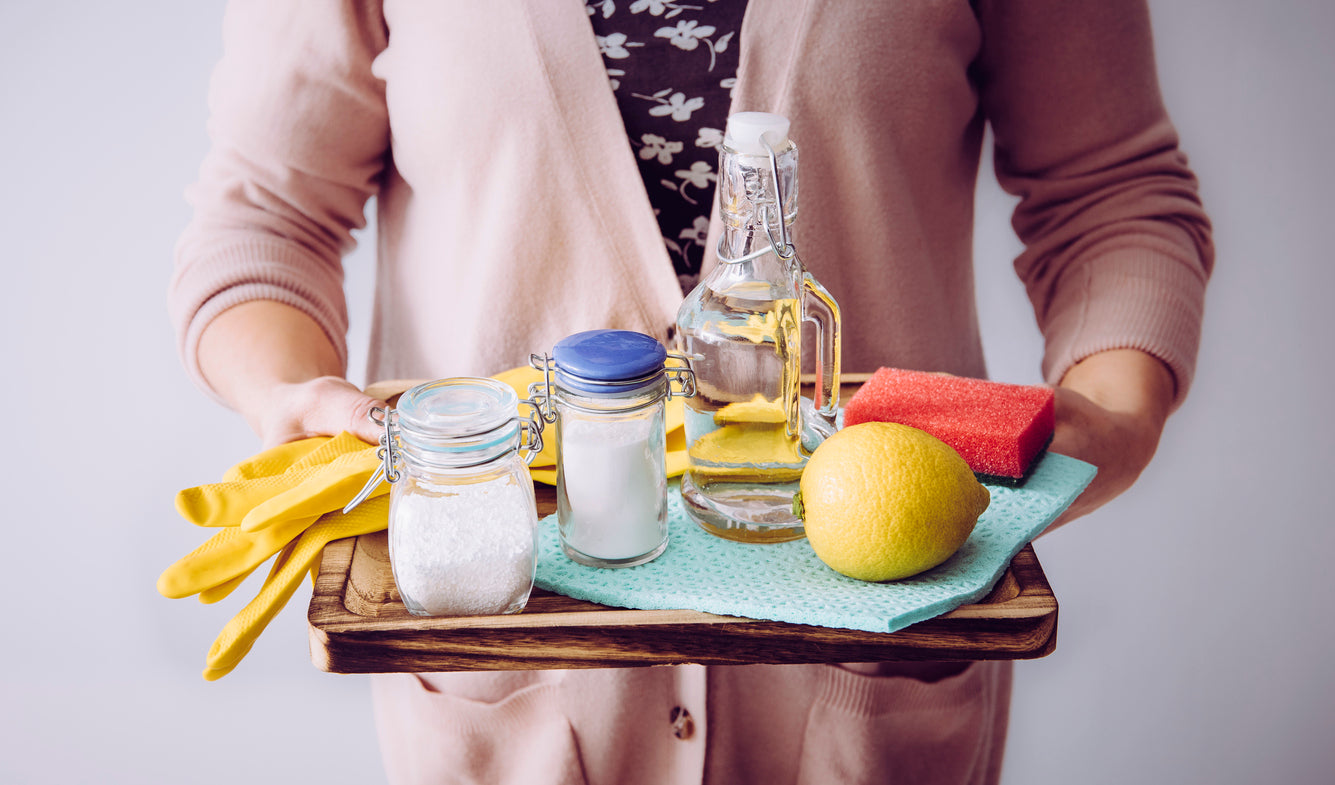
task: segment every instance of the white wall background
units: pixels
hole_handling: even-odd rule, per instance
[[[218,53],[222,2],[7,2],[0,6],[0,143],[8,185],[0,194],[0,254],[7,281],[0,289],[1,405],[9,424],[3,458],[3,584],[10,594],[0,617],[0,782],[382,782],[365,680],[319,673],[308,662],[303,589],[232,676],[211,685],[198,676],[213,635],[258,587],[254,579],[220,607],[159,598],[153,587],[158,572],[203,539],[174,515],[175,490],[211,480],[257,446],[243,423],[193,390],[179,367],[163,304],[173,241],[189,215],[181,195],[206,147],[204,98],[208,74]],[[1335,161],[1328,139],[1335,122],[1335,67],[1327,48],[1335,35],[1335,6],[1321,1],[1154,0],[1163,87],[1215,223],[1218,254],[1196,387],[1185,408],[1173,419],[1151,471],[1132,492],[1095,515],[1038,543],[1039,554],[1062,605],[1057,653],[1019,666],[1006,783],[1328,783],[1335,766],[1335,634],[1327,581],[1335,555],[1330,505],[1333,269],[1330,258]],[[1005,381],[1037,382],[1038,336],[1008,262],[1016,247],[1008,226],[1009,200],[987,182],[980,190],[979,275],[991,373]],[[356,350],[365,346],[371,259],[364,249],[349,261]]]

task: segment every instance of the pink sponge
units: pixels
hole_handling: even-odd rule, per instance
[[[1000,383],[955,376],[881,367],[850,399],[843,414],[845,427],[868,421],[882,421],[903,424],[926,431],[954,448],[976,473],[1010,481],[1021,481],[1050,440],[1054,429],[1054,396],[1051,388]]]

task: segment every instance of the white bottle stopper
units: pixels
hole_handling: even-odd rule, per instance
[[[724,145],[744,155],[767,155],[768,153],[761,141],[762,136],[777,153],[787,145],[790,122],[786,117],[774,113],[756,112],[739,112],[729,116],[726,127]]]

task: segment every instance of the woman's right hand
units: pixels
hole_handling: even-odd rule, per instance
[[[369,417],[372,407],[388,408],[386,402],[368,396],[343,378],[335,376],[322,376],[307,381],[279,383],[269,391],[267,404],[257,411],[247,413],[247,420],[260,438],[265,449],[287,442],[319,435],[334,435],[346,431],[372,444],[378,443],[382,430]]]

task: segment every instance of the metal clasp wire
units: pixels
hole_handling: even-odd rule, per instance
[[[556,422],[557,414],[554,405],[554,396],[552,378],[552,372],[555,366],[554,360],[548,355],[531,354],[529,359],[530,367],[543,372],[544,376],[543,381],[530,384],[528,388],[529,400],[537,410],[543,421],[550,424]]]
[[[373,407],[367,417],[382,428],[377,455],[381,462],[367,482],[358,493],[342,510],[345,515],[364,501],[384,480],[393,483],[400,479],[401,473],[394,467],[398,457],[397,439],[398,435],[398,419],[396,410]]]
[[[555,366],[554,360],[549,355],[530,354],[530,366],[544,372],[544,381],[531,383],[528,389],[532,404],[541,412],[544,420],[549,423],[555,423],[557,416],[554,405],[555,398],[552,383],[552,371]],[[675,397],[694,397],[696,390],[695,372],[687,355],[668,352],[667,357],[682,362],[682,367],[666,367],[662,370],[667,380],[666,395],[668,399]],[[658,373],[656,372],[641,378],[647,380]],[[675,392],[672,386],[674,382],[680,387]],[[606,384],[624,384],[625,380]]]
[[[771,225],[771,209],[767,206],[761,208],[762,222],[773,251],[778,257],[786,262],[797,258],[797,251],[789,236],[786,220],[787,210],[777,162],[777,153],[767,139],[762,135],[760,141],[767,153],[773,178],[777,206],[773,208],[778,211],[778,241],[774,235],[774,229]]]
[[[528,452],[523,458],[527,466],[531,465],[533,461],[542,450],[544,445],[542,433],[545,426],[543,411],[538,401],[531,398],[520,401],[520,405],[528,405],[533,411],[522,417],[519,424],[521,432],[520,449]],[[531,390],[534,385],[529,385]]]
[[[696,393],[696,379],[694,370],[690,363],[690,358],[683,354],[668,352],[668,358],[677,360],[683,364],[679,367],[668,367],[663,370],[668,380],[667,391],[667,398],[680,397],[694,397]],[[678,383],[680,389],[674,392],[672,382]]]

